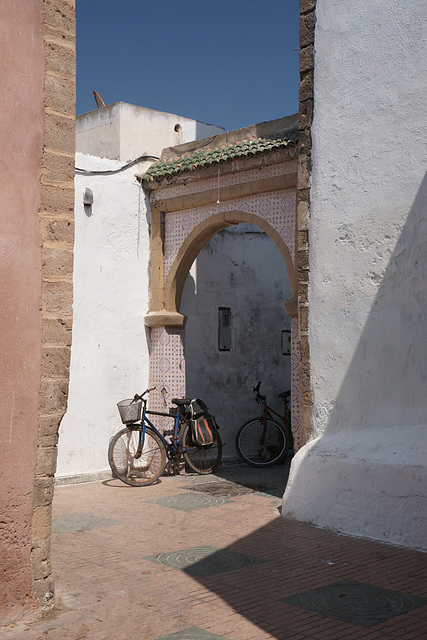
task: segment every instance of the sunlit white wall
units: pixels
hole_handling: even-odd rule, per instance
[[[317,438],[296,456],[284,502],[284,514],[334,529],[412,546],[425,546],[427,418],[427,243],[426,124],[427,118],[427,7],[424,0],[349,0],[318,0],[316,14],[310,246],[309,320],[312,380],[314,399],[314,431]]]

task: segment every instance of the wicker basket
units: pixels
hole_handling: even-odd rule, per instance
[[[121,401],[117,404],[121,419],[123,424],[129,424],[137,422],[141,419],[142,409],[142,400],[135,401],[134,399],[126,399]]]

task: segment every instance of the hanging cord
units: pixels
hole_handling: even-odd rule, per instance
[[[217,186],[217,204],[220,204],[220,165],[218,162],[218,167]]]
[[[138,210],[137,231],[137,257],[139,260],[140,233],[140,227],[141,205],[141,199],[142,185],[142,181],[138,183]]]
[[[103,170],[95,171],[87,170],[75,167],[75,171],[88,175],[102,175],[115,174],[120,172],[142,161],[147,160],[159,160],[159,158],[155,156],[149,155],[143,155],[117,169],[113,170]]]

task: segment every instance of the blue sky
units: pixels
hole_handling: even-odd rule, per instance
[[[298,28],[299,0],[214,0],[150,0],[77,0],[77,114],[96,109],[92,91],[96,89],[106,104],[122,101],[199,120],[224,127],[229,130],[296,113],[298,108]]]

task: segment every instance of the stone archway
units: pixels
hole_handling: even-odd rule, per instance
[[[167,276],[164,288],[164,303],[167,310],[179,313],[182,291],[189,269],[203,246],[219,231],[231,225],[242,223],[248,223],[257,225],[271,238],[278,248],[285,262],[290,283],[292,298],[296,298],[296,277],[293,260],[287,244],[274,227],[261,217],[246,211],[230,211],[213,214],[194,228],[181,245]]]
[[[150,329],[150,385],[156,386],[157,392],[151,399],[151,408],[164,411],[169,405],[172,397],[185,394],[185,317],[179,312],[183,286],[191,265],[201,249],[217,232],[231,225],[246,223],[257,225],[274,241],[284,259],[290,283],[292,299],[284,302],[285,310],[291,318],[291,352],[292,427],[296,450],[302,445],[299,415],[299,350],[296,296],[297,286],[295,267],[296,220],[295,211],[297,162],[295,144],[283,144],[281,150],[256,157],[200,169],[194,163],[190,177],[186,171],[177,175],[142,183],[150,193],[151,215],[151,253],[150,310],[144,321]],[[171,162],[164,162],[168,176]]]

